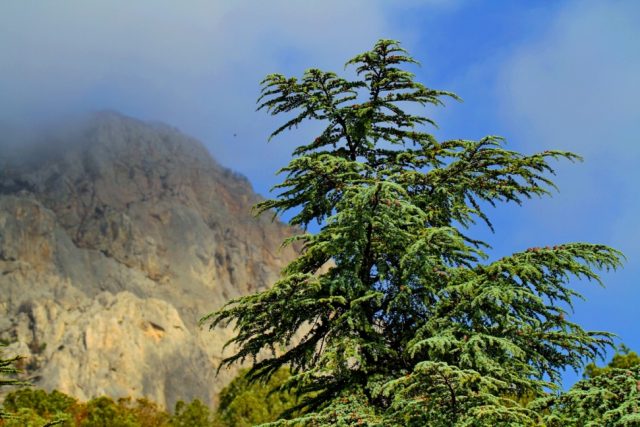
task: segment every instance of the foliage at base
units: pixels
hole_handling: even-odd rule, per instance
[[[298,403],[295,390],[279,390],[290,377],[289,369],[283,368],[276,372],[267,382],[257,381],[251,381],[246,369],[241,371],[239,375],[226,387],[221,392],[219,398],[219,406],[215,416],[216,427],[246,427],[271,422],[277,420]]]
[[[58,421],[61,426],[70,427],[211,427],[213,422],[209,408],[197,400],[187,404],[181,401],[177,402],[173,416],[163,410],[156,404],[146,399],[139,399],[123,398],[116,400],[103,396],[92,399],[87,402],[80,402],[76,399],[56,390],[49,393],[41,389],[29,388],[24,388],[8,394],[3,403],[9,417],[0,422],[1,427],[42,427],[50,423]]]

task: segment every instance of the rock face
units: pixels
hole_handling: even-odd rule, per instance
[[[20,153],[4,148],[0,153],[0,338],[11,343],[8,351],[26,356],[25,367],[37,386],[56,389],[85,400],[97,395],[147,397],[171,409],[177,400],[200,399],[214,406],[217,393],[235,374],[224,369],[217,377],[214,371],[223,355],[223,345],[231,335],[230,329],[207,330],[198,326],[198,319],[231,299],[272,285],[283,266],[295,256],[293,249],[280,249],[281,241],[292,233],[290,229],[266,217],[254,218],[249,211],[258,199],[245,179],[217,164],[200,143],[165,125],[145,123],[113,113],[99,113],[82,123],[60,130]]]

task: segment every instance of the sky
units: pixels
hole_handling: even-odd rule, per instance
[[[640,274],[640,191],[640,107],[640,2],[633,0],[590,1],[374,0],[195,0],[185,1],[152,0],[95,2],[64,0],[54,1],[2,0],[0,12],[0,124],[43,122],[74,113],[110,109],[144,120],[163,121],[202,141],[219,162],[247,176],[256,190],[264,196],[279,179],[274,172],[286,164],[293,148],[312,139],[318,128],[310,124],[267,143],[267,137],[282,121],[255,109],[262,78],[272,72],[298,77],[311,66],[343,73],[345,60],[372,47],[378,38],[397,39],[422,65],[411,69],[422,83],[434,88],[453,91],[465,102],[448,102],[445,108],[426,111],[440,126],[432,132],[439,138],[478,139],[486,135],[504,135],[510,149],[531,153],[552,148],[573,151],[585,157],[582,163],[558,162],[556,181],[561,191],[552,197],[532,200],[521,206],[502,206],[489,212],[497,232],[478,227],[473,231],[493,244],[492,259],[531,247],[574,241],[605,243],[623,251],[627,257],[624,269],[603,275],[606,288],[593,283],[572,283],[587,298],[577,304],[572,319],[587,329],[611,331],[630,347],[640,352],[640,289],[637,278]],[[564,375],[565,387],[580,377],[570,371]]]

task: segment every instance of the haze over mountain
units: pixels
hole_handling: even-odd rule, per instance
[[[223,370],[216,378],[215,371],[231,331],[223,328],[212,332],[198,326],[199,318],[234,297],[267,287],[277,279],[280,270],[294,255],[293,248],[281,249],[280,244],[291,231],[268,216],[253,218],[250,207],[259,200],[246,179],[219,165],[199,142],[166,125],[146,123],[107,111],[36,137],[28,147],[8,144],[0,152],[0,335],[12,352],[26,356],[25,367],[37,386],[61,391],[85,400],[97,395],[147,397],[170,409],[177,400],[199,399],[214,405],[217,392],[231,379],[235,372]]]

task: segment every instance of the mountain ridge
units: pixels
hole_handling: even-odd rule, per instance
[[[1,304],[0,338],[11,343],[10,351],[26,355],[29,374],[39,376],[36,385],[88,399],[97,395],[147,397],[170,409],[176,401],[198,398],[213,406],[217,393],[236,372],[223,370],[217,378],[214,371],[224,354],[221,345],[231,337],[230,329],[220,328],[212,332],[199,328],[198,319],[230,299],[268,287],[277,279],[280,269],[295,256],[294,248],[280,248],[281,241],[292,234],[291,228],[267,218],[251,217],[250,207],[262,198],[254,193],[248,180],[217,163],[202,144],[167,125],[146,123],[112,112],[94,114],[87,120],[45,137],[31,152],[0,159],[0,198],[0,288],[5,293]]]

